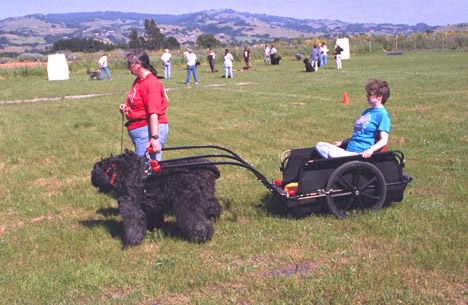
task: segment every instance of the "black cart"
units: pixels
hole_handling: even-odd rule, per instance
[[[403,201],[403,194],[408,183],[414,181],[411,176],[403,173],[404,163],[404,154],[400,151],[390,151],[374,153],[371,158],[365,159],[359,155],[327,159],[323,159],[317,152],[314,147],[284,151],[280,159],[280,169],[283,175],[282,180],[268,181],[265,176],[232,151],[223,147],[214,145],[201,145],[197,146],[166,147],[163,151],[209,149],[216,153],[194,155],[160,161],[158,165],[163,172],[165,168],[204,166],[207,162],[198,162],[200,158],[208,160],[210,164],[219,165],[233,165],[243,167],[250,171],[287,207],[297,216],[301,217],[314,212],[322,211],[326,206],[336,217],[345,218],[369,211],[377,212],[386,204]],[[190,162],[182,164],[174,164],[181,160],[185,160]]]

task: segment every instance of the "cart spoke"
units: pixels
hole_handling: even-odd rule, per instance
[[[361,188],[359,188],[363,191],[365,190],[377,180],[377,177],[374,177]]]
[[[338,177],[338,178],[342,183],[344,186],[348,188],[348,190],[352,190],[350,191],[354,190],[353,186],[351,186],[348,182],[344,180],[344,179],[341,175],[339,176]],[[338,180],[337,183],[339,182]]]
[[[354,178],[356,179],[354,179],[355,181],[354,186],[357,187],[359,186],[359,180],[361,171],[361,167],[359,166],[357,166],[356,169],[356,174]]]
[[[359,206],[361,210],[364,210],[364,205],[362,200],[360,196],[357,197],[359,204]]]
[[[377,201],[380,200],[381,197],[379,196],[375,196],[363,193],[362,192],[362,196],[368,198],[372,199]]]
[[[350,196],[349,200],[348,201],[348,202],[343,210],[343,212],[345,212],[351,209],[353,205],[354,201],[355,203],[355,198],[354,196]]]

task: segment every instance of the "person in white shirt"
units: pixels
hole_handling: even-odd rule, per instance
[[[192,51],[192,49],[188,49],[185,57],[187,61],[187,76],[186,83],[189,84],[190,82],[190,78],[191,72],[192,72],[194,76],[195,84],[198,84],[198,82],[196,70],[196,66],[197,56]]]
[[[270,63],[270,48],[266,45],[265,44],[264,51],[264,61],[265,65],[269,65]]]
[[[167,48],[166,50],[165,48],[165,53],[161,56],[161,60],[163,64],[164,68],[164,71],[165,79],[170,79],[171,75],[171,60],[172,56]]]
[[[325,42],[322,42],[320,49],[319,59],[320,63],[320,67],[322,68],[323,66],[327,64],[327,58],[329,50],[328,49]]]
[[[278,64],[278,63],[275,58],[277,51],[275,47],[273,46],[275,45],[271,45],[270,52],[270,60],[272,65]]]
[[[230,54],[229,49],[225,49],[224,60],[225,77],[227,80],[229,74],[232,80],[233,77],[232,67],[233,65],[233,57],[231,53]]]
[[[99,61],[99,65],[101,69],[101,73],[100,78],[102,80],[104,75],[104,71],[106,72],[108,79],[112,79],[108,68],[108,56],[109,55],[105,54],[104,55],[100,57]]]

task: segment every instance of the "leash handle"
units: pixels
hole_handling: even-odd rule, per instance
[[[151,168],[153,172],[160,172],[161,170],[160,166],[159,165],[157,160],[152,160],[149,155],[155,153],[154,149],[152,147],[148,147],[146,151],[146,156],[149,162]]]

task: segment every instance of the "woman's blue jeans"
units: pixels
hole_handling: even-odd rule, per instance
[[[104,72],[105,71],[107,75],[108,79],[111,79],[111,77],[108,67],[106,66],[107,67],[103,67],[102,66],[101,71],[100,79],[103,80]]]
[[[196,65],[192,65],[194,66],[187,66],[187,84],[190,83],[190,76],[192,70],[193,73],[195,82],[198,83],[197,75],[196,70]]]
[[[171,63],[165,63],[164,65],[165,79],[170,79],[171,77]]]
[[[148,143],[150,139],[150,126],[149,125],[127,131],[135,147],[135,153],[139,156],[145,156]],[[165,142],[168,135],[169,129],[167,122],[166,124],[159,124],[159,135],[158,133],[160,143],[162,148]],[[162,151],[151,155],[151,159],[160,161],[162,156]]]
[[[225,77],[227,80],[228,76],[229,75],[232,79],[233,77],[232,66],[227,66],[229,67],[224,67],[225,71]]]

